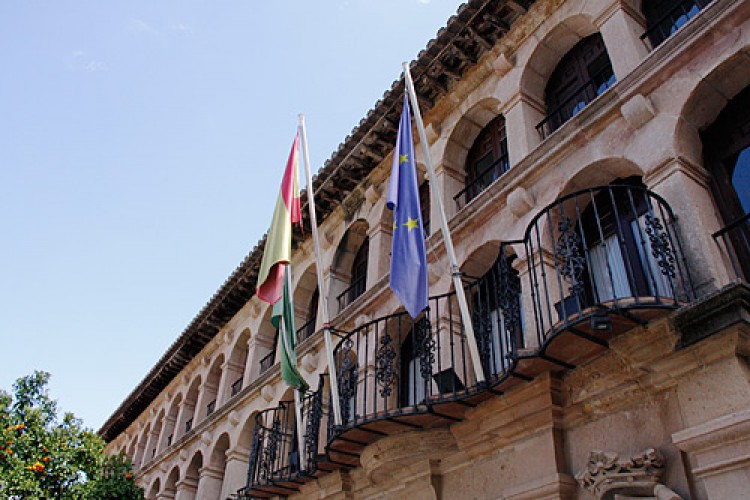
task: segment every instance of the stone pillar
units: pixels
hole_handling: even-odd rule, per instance
[[[174,441],[174,437],[177,418],[168,414],[167,416],[165,416],[158,442],[157,449],[157,453],[165,449],[169,446],[168,441],[168,437],[171,433],[173,436],[172,442]]]
[[[248,345],[248,352],[247,357],[246,364],[244,368],[243,379],[243,386],[246,386],[254,379],[257,374],[257,370],[254,370],[255,366],[253,362],[254,360],[256,341],[257,337],[257,333],[249,338],[247,343]]]
[[[195,426],[195,403],[185,400],[184,399],[180,406],[180,410],[178,416],[177,423],[176,427],[174,431],[174,440],[178,439],[178,436],[183,436],[185,433],[185,425],[188,420],[192,418],[193,420],[193,426]]]
[[[196,496],[198,484],[198,480],[191,478],[186,478],[183,480],[181,480],[176,483],[176,489],[175,500],[196,500]]]
[[[224,472],[224,477],[222,490],[220,498],[224,499],[237,492],[238,490],[246,485],[247,476],[249,464],[249,452],[244,450],[236,449],[226,451],[226,464]]]
[[[156,500],[174,500],[175,498],[175,492],[173,491],[168,491],[164,490],[166,491],[161,492],[156,496]]]
[[[218,387],[214,384],[206,382],[202,386],[197,401],[194,419],[194,426],[199,422],[204,420],[207,416],[206,409],[207,404],[213,400],[216,396]]]
[[[464,189],[466,182],[466,174],[464,166],[456,166],[444,160],[444,161],[435,166],[435,176],[438,184],[435,188],[442,197],[447,219],[449,220],[457,213],[458,209],[457,203],[454,200],[454,196]],[[439,208],[436,203],[432,202],[430,208],[431,232],[441,232]],[[462,206],[464,205],[463,200],[459,200]]]
[[[701,167],[693,164],[682,158],[673,158],[654,169],[644,177],[644,182],[649,189],[662,196],[671,207],[678,221],[677,225],[681,244],[696,292],[700,297],[729,282],[728,268],[724,265],[719,249],[710,235],[722,227],[708,185],[709,181],[707,172]]]
[[[519,92],[508,99],[501,112],[505,116],[507,135],[509,160],[511,169],[532,151],[541,141],[540,135],[536,129],[536,125],[543,120],[546,113],[544,104],[525,94]]]
[[[262,338],[256,335],[249,340],[248,364],[245,372],[244,379],[248,384],[259,376],[260,372],[260,360],[267,355],[269,351],[273,346],[273,339]]]
[[[618,81],[622,79],[641,63],[648,53],[647,47],[640,38],[641,34],[645,31],[643,16],[636,10],[619,2],[614,2],[612,9],[608,9],[604,14],[595,20],[595,25],[599,28],[612,64],[614,73]]]
[[[367,276],[367,289],[372,286],[389,271],[392,233],[392,227],[388,227],[388,224],[382,221],[369,229],[368,233],[369,241],[368,257]]]
[[[198,500],[221,499],[221,495],[224,473],[225,472],[221,469],[209,466],[205,466],[200,469],[196,496]]]
[[[231,392],[233,383],[242,375],[245,367],[231,358],[221,365],[222,373],[217,395],[217,409],[229,399],[231,398]]]

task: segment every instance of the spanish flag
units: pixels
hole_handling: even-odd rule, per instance
[[[284,284],[285,269],[291,259],[292,227],[294,223],[301,223],[300,194],[298,174],[298,156],[299,132],[294,141],[284,174],[280,191],[274,211],[272,223],[267,235],[266,243],[258,278],[256,294],[263,301],[274,304],[280,300]]]

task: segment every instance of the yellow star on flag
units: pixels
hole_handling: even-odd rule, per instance
[[[399,155],[399,164],[401,164],[407,162],[408,162],[408,154],[401,154],[403,155]]]
[[[418,217],[417,219],[413,219],[410,217],[408,217],[407,222],[402,225],[406,226],[409,230],[416,229],[418,226]]]

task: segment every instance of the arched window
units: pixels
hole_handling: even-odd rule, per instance
[[[504,117],[500,115],[493,119],[479,134],[468,154],[466,168],[465,188],[455,196],[455,200],[459,203],[468,203],[509,169],[507,138]]]
[[[747,87],[729,102],[713,124],[702,133],[705,162],[711,174],[711,184],[713,193],[725,226],[718,234],[729,253],[736,272],[744,275],[745,279],[750,279],[750,87]]]
[[[711,0],[644,0],[642,8],[647,24],[647,31],[642,35],[642,39],[648,38],[654,48],[659,45],[700,12]]]
[[[608,88],[616,81],[612,66],[601,35],[597,33],[582,40],[569,51],[558,64],[548,81],[545,93],[545,100],[548,114],[545,118],[537,127],[543,139],[579,112],[587,105]]]
[[[308,308],[305,324],[300,327],[297,333],[298,341],[299,342],[311,336],[315,331],[317,319],[317,315],[319,300],[319,290],[317,286],[312,295]]]
[[[421,223],[426,239],[430,234],[430,218],[431,204],[429,183],[425,181],[419,186],[419,199],[422,219]]]
[[[363,243],[360,247],[354,259],[351,274],[351,285],[349,289],[349,303],[353,302],[358,297],[363,294],[366,288],[366,280],[368,264],[369,242],[369,237],[366,237]]]
[[[471,297],[474,327],[483,366],[486,374],[491,377],[503,374],[509,366],[513,348],[523,348],[523,329],[520,309],[521,291],[521,284],[518,271],[511,266],[516,256],[505,256],[503,249],[501,253],[487,272],[471,286]]]

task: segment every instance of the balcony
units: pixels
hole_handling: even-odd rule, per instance
[[[508,171],[510,165],[508,155],[505,155],[495,161],[486,168],[477,174],[475,178],[467,182],[467,185],[453,197],[456,207],[460,210],[487,188],[496,180],[506,172]]]
[[[668,10],[657,19],[650,23],[646,31],[640,36],[641,40],[649,40],[652,48],[656,48],[691,19],[697,15],[711,0],[683,0],[675,2],[674,6]]]
[[[536,127],[541,140],[544,140],[562,125],[581,111],[590,103],[615,83],[616,80],[611,65],[608,65],[597,73],[588,81],[575,90],[572,94],[546,116]]]
[[[605,352],[611,339],[667,314],[695,298],[671,208],[661,197],[645,189],[636,178],[617,184],[591,188],[572,193],[547,206],[532,219],[521,239],[501,244],[500,256],[483,277],[465,277],[464,285],[485,381],[477,381],[455,292],[430,297],[428,308],[414,320],[405,311],[381,317],[348,332],[333,330],[339,340],[333,351],[343,425],[336,426],[328,413],[333,401],[322,380],[317,391],[306,394],[303,404],[305,436],[302,455],[295,436],[293,403],[287,402],[258,415],[253,436],[248,487],[240,491],[241,498],[293,494],[304,481],[340,467],[356,467],[364,448],[385,436],[405,431],[447,426],[463,420],[468,410],[546,371],[567,371]]]
[[[327,425],[328,413],[327,408],[324,404],[325,377],[321,375],[317,390],[307,392],[301,400],[301,412],[305,434],[300,447],[300,441],[297,437],[296,414],[293,401],[283,401],[277,407],[266,410],[256,415],[249,461],[248,482],[246,486],[238,491],[237,498],[244,499],[284,496],[297,492],[302,484],[319,476],[324,473],[341,468],[343,464],[332,463],[325,455],[324,442],[319,441],[320,429]],[[347,465],[355,465],[350,461]]]
[[[750,213],[748,213],[738,219],[712,235],[730,265],[736,281],[741,281],[750,282]]]
[[[365,292],[366,284],[366,279],[363,275],[361,278],[354,281],[350,286],[337,296],[338,310],[340,312]]]
[[[260,366],[259,371],[261,374],[268,370],[274,365],[275,357],[275,349],[274,349],[260,360]]]
[[[317,319],[316,317],[312,317],[312,318],[299,328],[297,330],[297,336],[298,342],[301,342],[312,336],[316,332],[315,328]]]

